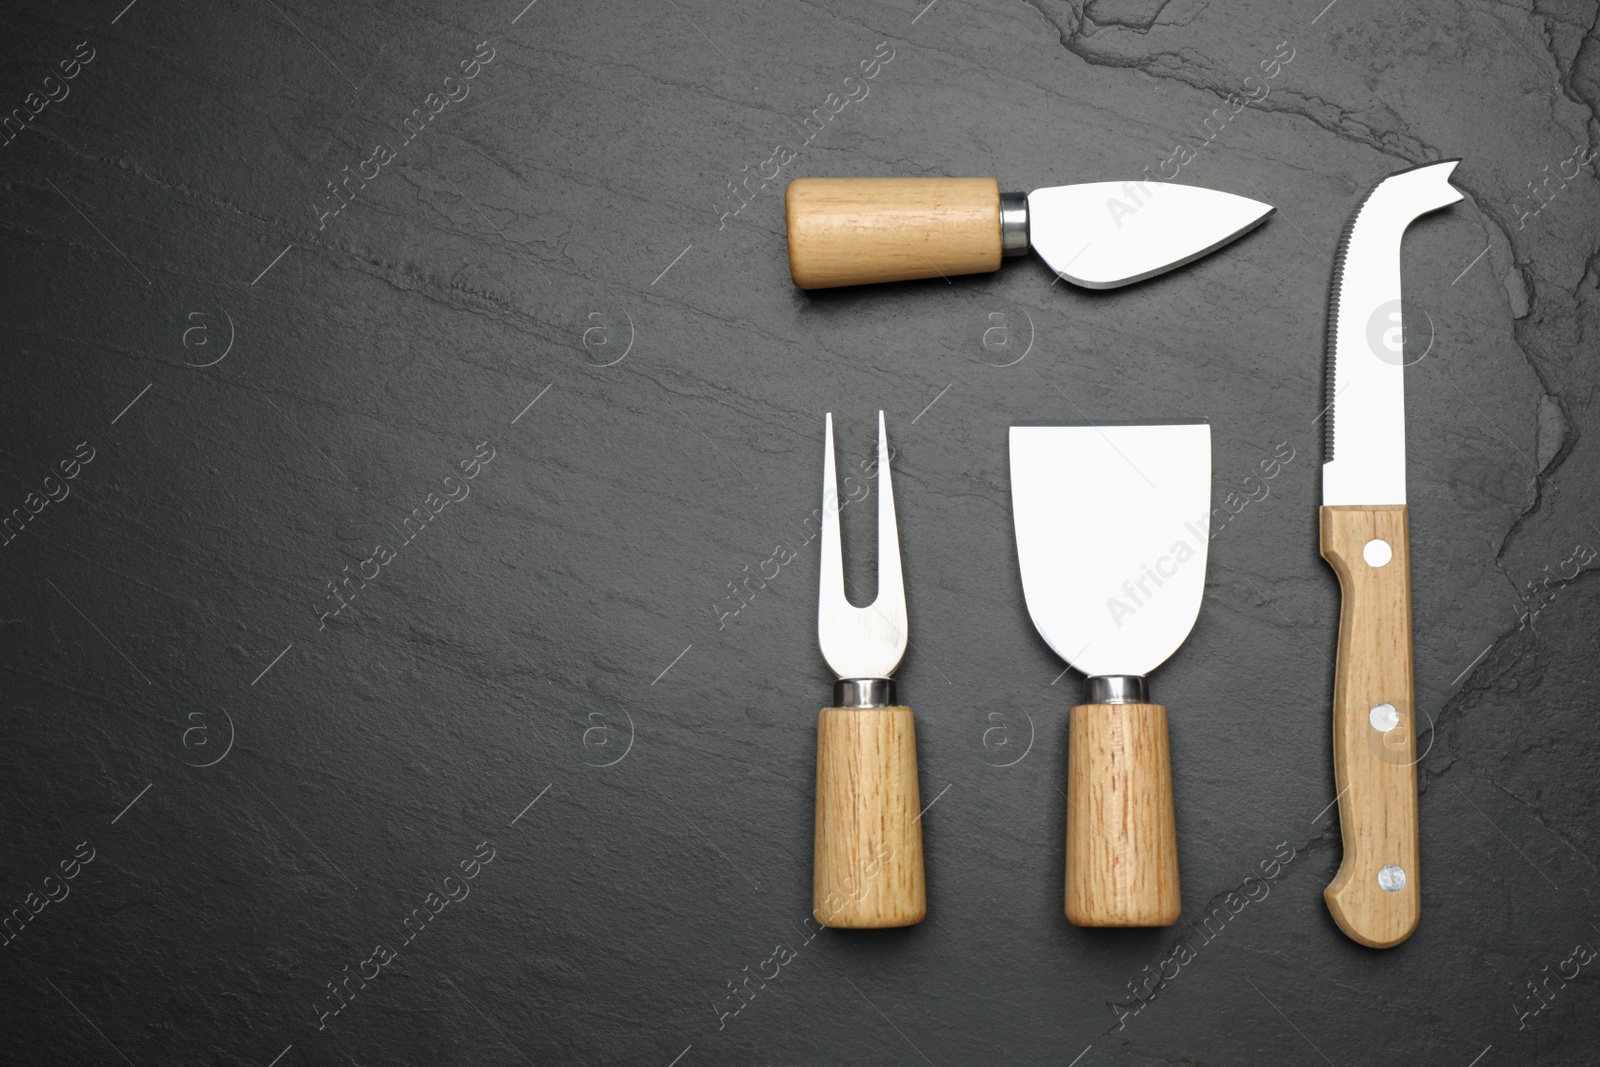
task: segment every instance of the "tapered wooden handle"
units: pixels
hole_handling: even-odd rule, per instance
[[[803,178],[790,182],[785,198],[791,272],[795,285],[805,289],[960,275],[998,270],[1002,259],[999,188],[993,178]]]
[[[1093,704],[1074,707],[1070,712],[1065,907],[1067,919],[1075,925],[1099,927],[1166,926],[1179,920],[1181,906],[1166,708],[1151,704]]]
[[[913,716],[908,706],[878,708],[825,708],[819,715],[814,868],[814,914],[819,922],[828,927],[871,928],[907,926],[921,921],[927,913]]]
[[[1407,511],[1404,505],[1376,507],[1326,506],[1320,510],[1321,553],[1336,572],[1341,588],[1341,609],[1333,702],[1333,756],[1343,847],[1342,865],[1323,895],[1339,928],[1355,941],[1373,948],[1392,947],[1410,936],[1420,918],[1419,841]]]

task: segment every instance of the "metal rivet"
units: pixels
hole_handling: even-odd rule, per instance
[[[1377,568],[1385,566],[1391,559],[1393,554],[1392,549],[1388,542],[1382,539],[1372,539],[1365,544],[1362,551],[1363,558],[1368,565]]]
[[[1378,884],[1386,892],[1396,892],[1404,888],[1406,881],[1406,875],[1403,869],[1396,865],[1387,865],[1380,870],[1377,875]]]
[[[1375,704],[1369,711],[1369,722],[1373,728],[1381,733],[1386,733],[1395,728],[1399,723],[1399,712],[1395,706],[1387,702]]]

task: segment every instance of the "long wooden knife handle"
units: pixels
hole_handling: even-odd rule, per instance
[[[791,273],[796,286],[805,289],[960,275],[998,270],[1002,260],[999,184],[992,178],[804,178],[791,181],[786,192],[786,213]]]
[[[1348,937],[1372,948],[1386,948],[1400,943],[1414,931],[1420,917],[1419,843],[1407,509],[1402,505],[1370,507],[1325,505],[1320,512],[1321,553],[1336,572],[1341,588],[1341,608],[1333,702],[1333,757],[1343,848],[1341,867],[1323,894],[1335,922]]]
[[[907,706],[874,708],[825,708],[819,713],[813,901],[815,918],[827,927],[876,928],[905,926],[920,922],[927,914],[913,713]]]
[[[1065,902],[1065,915],[1073,925],[1099,927],[1166,926],[1178,921],[1181,905],[1166,709],[1158,704],[1080,704],[1070,712]]]

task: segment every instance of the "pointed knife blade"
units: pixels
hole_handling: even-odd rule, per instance
[[[1378,184],[1361,203],[1343,232],[1335,259],[1327,329],[1323,505],[1405,505],[1404,322],[1401,305],[1401,237],[1411,222],[1422,215],[1458,202],[1464,197],[1448,180],[1460,160],[1449,160],[1395,173]]]
[[[1091,183],[1043,188],[1027,194],[1029,243],[1061,278],[1087,288],[1106,289],[1138,282],[1185,265],[1250,232],[1276,210],[1273,206],[1230,193],[1163,182],[1128,181]]]

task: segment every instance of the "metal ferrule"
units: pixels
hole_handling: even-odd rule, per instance
[[[889,678],[866,678],[862,679],[841,679],[835,682],[833,706],[843,708],[877,708],[894,706],[896,697],[894,681]]]
[[[1000,197],[1000,220],[1002,255],[1008,257],[1026,254],[1030,250],[1027,198],[1026,194],[1001,192]]]
[[[1148,692],[1145,677],[1126,675],[1089,676],[1088,681],[1086,703],[1098,704],[1148,703]]]

